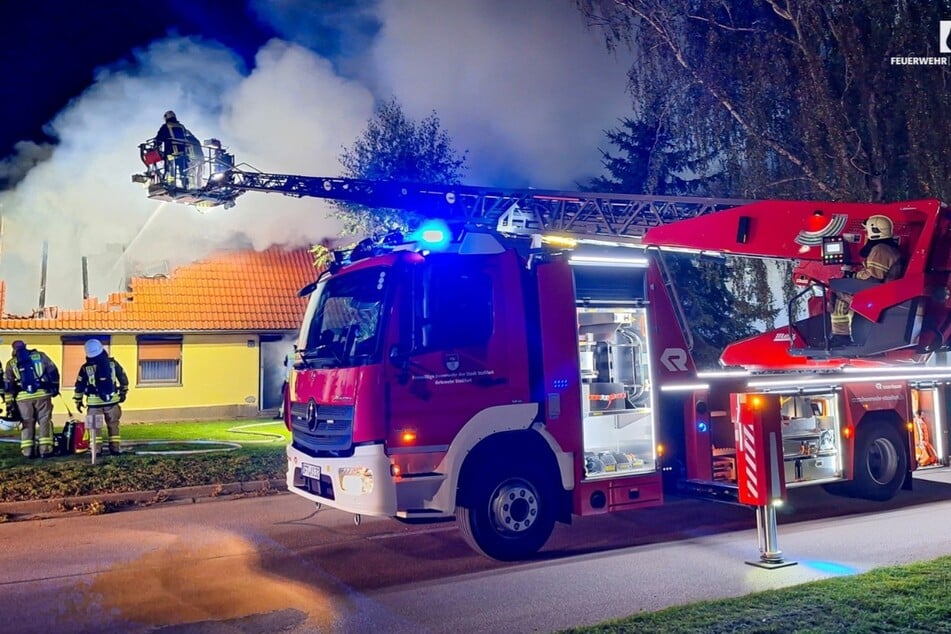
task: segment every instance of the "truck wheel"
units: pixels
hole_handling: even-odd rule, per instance
[[[844,493],[850,496],[879,501],[889,500],[897,493],[906,476],[908,457],[902,438],[894,426],[879,422],[870,424],[868,428],[860,431],[855,446],[855,467],[853,481],[829,488],[832,493]]]
[[[545,544],[553,529],[555,521],[555,495],[543,474],[528,468],[499,468],[491,472],[482,474],[470,480],[468,491],[462,492],[467,505],[456,507],[456,518],[466,542],[477,552],[494,559],[508,561],[526,558],[534,554]]]

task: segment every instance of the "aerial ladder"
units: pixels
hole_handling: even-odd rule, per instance
[[[413,210],[428,217],[460,221],[467,226],[489,228],[510,236],[554,236],[595,245],[640,247],[714,255],[780,259],[794,262],[793,282],[801,291],[788,302],[789,325],[731,345],[720,358],[723,364],[761,371],[838,368],[864,360],[923,363],[951,338],[951,209],[934,199],[895,203],[857,203],[681,197],[533,189],[509,189],[450,184],[410,183],[266,173],[240,163],[215,139],[203,143],[203,156],[191,159],[187,174],[175,174],[172,161],[165,161],[154,138],[138,146],[146,172],[133,175],[132,181],[146,185],[150,199],[193,205],[200,209],[233,207],[237,198],[247,192],[276,193],[292,197],[312,197],[367,206]],[[864,282],[848,277],[847,270],[861,261],[862,221],[877,213],[891,217],[906,263],[902,279],[885,283]],[[829,318],[835,292],[853,295],[853,346],[830,347]],[[807,302],[808,317],[796,319],[799,301]],[[686,320],[679,314],[680,325],[690,339]]]
[[[563,236],[637,245],[650,228],[723,210],[750,202],[739,199],[695,198],[530,189],[510,189],[450,184],[431,184],[375,181],[336,177],[321,177],[263,173],[245,164],[235,165],[234,156],[224,151],[217,140],[206,141],[203,160],[192,164],[188,178],[189,188],[181,187],[182,180],[175,177],[166,169],[154,139],[140,145],[140,155],[147,169],[145,173],[133,175],[133,181],[148,185],[148,197],[155,200],[188,204],[200,209],[221,206],[226,209],[234,206],[236,199],[246,192],[276,193],[292,197],[313,197],[374,207],[384,207],[419,211],[431,217],[459,220],[468,226],[490,227],[508,235],[557,234]]]

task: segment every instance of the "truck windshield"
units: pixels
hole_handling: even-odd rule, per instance
[[[383,327],[383,308],[386,295],[388,267],[374,267],[367,269],[339,274],[319,284],[312,296],[306,312],[298,345],[302,361],[312,367],[349,367],[379,362]]]

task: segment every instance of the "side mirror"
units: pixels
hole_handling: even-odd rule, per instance
[[[401,351],[400,347],[397,345],[393,345],[389,351],[388,357],[391,364],[397,367],[405,370],[408,367],[409,363],[408,355]]]
[[[406,385],[410,379],[409,367],[410,367],[409,355],[401,351],[399,345],[394,345],[390,348],[388,356],[390,363],[401,371],[398,377],[398,381],[400,385]]]

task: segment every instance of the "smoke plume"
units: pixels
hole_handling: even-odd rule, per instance
[[[100,297],[120,289],[123,272],[132,261],[142,267],[161,260],[174,267],[200,258],[219,248],[310,245],[341,230],[324,200],[248,193],[230,211],[217,208],[201,213],[188,206],[152,202],[130,176],[143,171],[137,145],[154,135],[169,108],[199,139],[218,138],[242,162],[266,172],[335,176],[341,172],[338,156],[359,137],[378,102],[395,96],[410,117],[420,119],[435,111],[458,151],[469,150],[468,184],[576,189],[576,183],[598,174],[603,132],[629,111],[624,63],[608,55],[594,33],[587,31],[573,3],[544,0],[433,3],[408,0],[389,0],[352,9],[350,16],[335,13],[331,24],[286,17],[315,15],[306,2],[253,2],[254,13],[282,35],[260,47],[249,69],[237,54],[212,40],[172,35],[136,50],[131,61],[98,70],[93,84],[69,103],[46,127],[59,141],[53,148],[22,142],[14,155],[0,161],[0,177],[18,185],[0,194],[3,228],[0,276],[8,283],[6,313],[29,314],[38,304],[42,242],[50,244],[46,304],[72,309],[81,305],[81,257],[89,256],[91,291]],[[336,26],[342,37],[335,56],[322,57],[313,51],[316,33]]]

